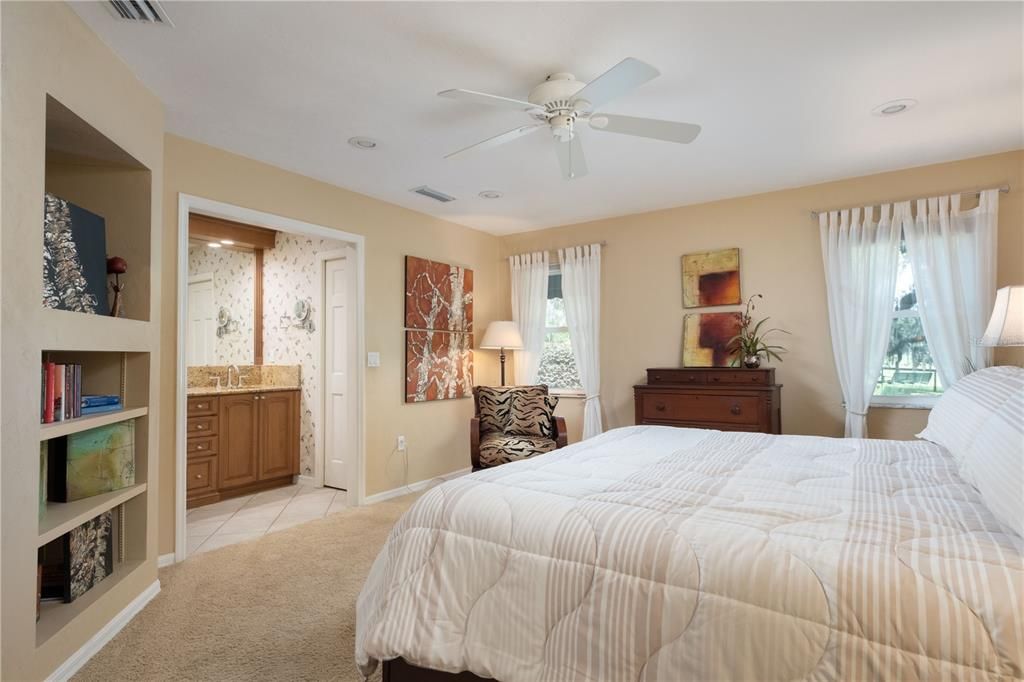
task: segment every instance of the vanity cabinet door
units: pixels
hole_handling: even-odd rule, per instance
[[[253,394],[239,394],[220,397],[219,420],[220,443],[219,452],[218,481],[220,489],[236,487],[259,481],[258,454],[258,416],[257,407],[259,403]]]
[[[281,391],[264,393],[258,396],[260,433],[259,438],[259,474],[261,480],[298,474],[299,414],[299,391]]]

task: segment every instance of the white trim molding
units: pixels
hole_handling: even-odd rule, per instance
[[[67,659],[47,678],[47,682],[63,682],[70,679],[77,672],[97,653],[123,629],[160,591],[160,581],[156,580],[134,599],[80,648]]]
[[[176,563],[176,556],[174,552],[166,554],[159,555],[158,560],[158,568],[161,568],[172,565]]]
[[[458,478],[471,473],[472,469],[469,466],[443,475],[419,481],[403,486],[371,495],[363,498],[363,504],[367,505],[381,502],[421,491],[431,487],[435,483],[441,483]]]
[[[195,213],[289,233],[347,242],[355,251],[356,271],[356,289],[357,358],[365,357],[365,236],[196,196],[180,193],[178,197],[177,340],[177,354],[175,421],[175,557],[178,562],[186,559],[186,464],[187,366],[185,354],[181,351],[186,347],[186,329],[182,321],[187,319],[188,238],[188,218],[190,213]],[[365,504],[365,435],[366,425],[365,402],[365,363],[357,361],[356,372],[357,447],[353,490],[349,491],[349,502],[353,505]]]

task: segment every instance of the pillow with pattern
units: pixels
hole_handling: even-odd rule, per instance
[[[542,437],[554,439],[553,417],[559,399],[555,396],[547,395],[538,396],[534,395],[520,394],[515,396],[511,402],[509,417],[505,430],[506,435]]]
[[[501,387],[477,386],[473,389],[477,404],[477,413],[480,419],[480,429],[482,434],[492,432],[503,433],[508,426],[512,400],[517,396],[544,396],[548,394],[548,389],[546,385],[536,385],[534,386],[509,386]]]

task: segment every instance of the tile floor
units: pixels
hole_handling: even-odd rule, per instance
[[[315,488],[298,484],[230,499],[189,510],[187,514],[186,548],[188,556],[251,539],[273,532],[311,521],[342,510],[347,506],[347,493],[333,488]]]

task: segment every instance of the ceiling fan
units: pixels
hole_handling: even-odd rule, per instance
[[[597,108],[660,75],[658,69],[635,58],[626,58],[590,83],[579,82],[571,73],[555,73],[531,90],[526,101],[462,89],[452,89],[439,92],[440,96],[467,102],[523,111],[536,121],[500,134],[449,154],[444,158],[452,158],[466,153],[488,149],[511,141],[545,128],[551,130],[563,176],[569,180],[587,175],[587,166],[577,128],[578,122],[586,122],[593,130],[643,137],[684,144],[692,142],[702,129],[694,124],[596,112]]]

